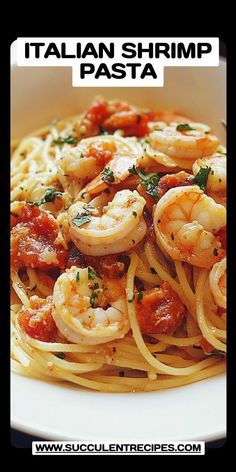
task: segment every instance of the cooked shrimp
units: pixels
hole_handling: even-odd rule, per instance
[[[71,239],[80,251],[84,254],[98,256],[109,254],[114,254],[127,251],[133,247],[142,240],[146,232],[146,224],[142,215],[145,204],[145,199],[139,195],[137,191],[123,190],[116,193],[113,199],[108,205],[103,208],[102,215],[99,215],[98,210],[93,207],[82,202],[77,202],[70,207],[68,213]]]
[[[193,167],[193,174],[196,175],[199,171],[201,167],[210,167],[211,170],[208,176],[207,184],[206,189],[206,193],[211,196],[219,203],[225,204],[226,200],[226,158],[224,154],[218,153],[217,152],[209,157],[201,158],[194,162]]]
[[[206,195],[198,186],[193,185],[188,187],[182,187],[170,189],[158,202],[154,213],[154,225],[157,241],[161,247],[171,258],[189,263],[195,266],[205,268],[211,268],[215,262],[217,262],[223,258],[225,253],[216,234],[226,223],[226,212],[225,208]]]
[[[210,133],[210,128],[204,124],[192,122],[188,123],[189,129],[183,125],[181,132],[181,125],[176,122],[172,122],[169,126],[165,126],[162,130],[155,130],[150,135],[150,143],[153,148],[163,153],[172,158],[181,159],[192,160],[207,156],[211,156],[215,151],[219,143],[219,139]]]
[[[216,304],[220,307],[226,309],[226,258],[223,259],[223,260],[215,264],[214,265],[211,270],[209,277],[210,288]]]
[[[106,136],[101,136],[96,138],[90,138],[81,140],[78,146],[65,148],[57,157],[57,164],[59,177],[64,189],[71,192],[75,186],[75,194],[89,181],[95,178],[103,169],[118,149],[111,138]]]
[[[108,185],[111,186],[116,185],[123,181],[130,175],[129,168],[135,166],[142,155],[142,147],[138,141],[134,138],[127,138],[125,139],[119,136],[102,136],[95,139],[110,139],[112,143],[116,145],[116,150],[113,154],[111,159],[105,167],[104,165],[103,171],[94,179],[80,192],[79,197],[85,193],[85,192],[91,194],[91,195],[100,193],[108,187]]]
[[[154,124],[156,129],[160,123],[164,123],[164,125],[169,124],[172,122],[183,123],[190,123],[192,120],[188,117],[179,113],[179,112],[163,110],[161,111],[154,111],[148,112],[149,126],[150,129],[153,129]]]
[[[57,280],[54,287],[53,298],[54,304],[53,317],[60,332],[70,341],[74,343],[85,343],[91,345],[101,344],[110,341],[124,337],[130,329],[127,312],[127,307],[125,295],[125,280],[119,279],[107,281],[103,279],[91,268],[78,269],[74,266],[65,271]]]
[[[103,125],[107,131],[114,131],[120,128],[123,132],[124,136],[131,136],[142,137],[147,134],[149,130],[147,125],[148,121],[148,117],[147,114],[142,114],[136,110],[128,110],[124,111],[121,111],[114,114],[110,117],[104,121]]]

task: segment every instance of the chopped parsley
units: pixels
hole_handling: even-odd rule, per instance
[[[193,180],[193,183],[199,186],[202,191],[205,191],[207,183],[208,176],[211,171],[211,167],[207,167],[201,167],[199,171],[195,176]]]
[[[95,290],[99,289],[99,284],[96,282],[95,281],[93,289]]]
[[[144,187],[147,193],[153,197],[156,202],[159,199],[158,192],[157,186],[158,187],[159,178],[158,174],[154,173],[145,173],[144,171],[140,170],[139,170],[133,165],[134,166],[128,169],[130,174],[134,175],[138,175],[142,181],[141,183],[142,187]]]
[[[98,296],[98,293],[94,291],[93,291],[90,298],[90,306],[93,308],[95,308],[96,304],[96,300]]]
[[[96,275],[94,270],[90,267],[88,267],[88,278],[92,280],[94,280]]]
[[[140,301],[142,300],[143,296],[143,291],[141,291],[137,293],[137,300]]]
[[[73,223],[78,227],[79,227],[91,221],[91,210],[95,209],[91,206],[84,204],[82,212],[77,214],[77,216],[72,219]]]
[[[108,182],[113,183],[115,180],[114,174],[112,170],[108,167],[107,167],[102,171],[101,176],[102,174],[102,179],[104,182]]]
[[[176,130],[179,131],[191,131],[195,130],[195,129],[191,127],[188,123],[182,123],[184,124],[180,124],[176,126]]]
[[[132,213],[135,218],[137,217],[137,213],[138,212],[134,211]]]
[[[79,283],[80,281],[80,274],[78,270],[76,277],[76,282]]]
[[[157,274],[157,272],[154,267],[151,267],[150,270],[152,274]]]
[[[58,145],[61,146],[64,144],[69,144],[74,145],[78,143],[78,139],[75,137],[71,135],[64,137],[59,136],[57,139],[53,141],[53,143]]]
[[[59,359],[63,359],[61,360],[65,359],[65,354],[63,352],[59,352],[55,354],[57,358],[58,357]]]
[[[92,268],[90,267],[88,267],[88,279],[93,280],[95,280],[95,277],[97,277],[101,279],[101,277],[99,273]]]
[[[72,220],[74,224],[78,227],[79,227],[91,221],[91,220],[90,216],[86,215],[79,214],[74,218],[72,219],[74,220]]]
[[[39,203],[41,205],[45,203],[52,202],[54,202],[56,197],[60,197],[62,196],[62,192],[57,191],[55,188],[47,188],[44,196]]]
[[[99,134],[102,135],[108,135],[109,134],[108,131],[107,132],[103,125],[100,125],[99,128]]]

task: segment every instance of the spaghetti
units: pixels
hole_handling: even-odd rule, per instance
[[[142,111],[124,102],[99,99],[82,115],[57,121],[12,145],[11,212],[11,273],[12,293],[11,316],[11,345],[12,369],[19,374],[43,380],[72,383],[86,388],[104,392],[154,391],[189,384],[225,372],[226,332],[226,209],[225,169],[226,165],[225,150],[207,126],[175,113]]]

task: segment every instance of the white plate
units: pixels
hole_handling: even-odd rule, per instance
[[[12,374],[11,410],[12,426],[22,431],[50,439],[124,440],[203,440],[208,441],[224,437],[226,433],[226,384],[224,375],[183,387],[151,393],[121,394],[104,394],[66,386],[57,385],[26,378]],[[43,126],[56,117],[64,117],[81,111],[86,108],[96,94],[101,94],[106,97],[122,98],[138,105],[173,109],[191,116],[212,126],[221,140],[225,142],[225,131],[220,121],[225,118],[226,91],[225,86],[225,62],[221,60],[219,68],[171,68],[165,70],[165,87],[141,89],[133,88],[111,89],[71,88],[71,70],[66,68],[22,68],[12,67],[12,115],[12,138],[18,138],[38,127]]]
[[[13,374],[11,400],[12,426],[22,431],[50,439],[91,440],[127,441],[142,440],[148,441],[185,440],[203,440],[208,441],[224,437],[226,427],[225,423],[226,411],[225,379],[222,375],[215,378],[178,388],[156,392],[124,394],[106,394],[77,389],[26,378]]]

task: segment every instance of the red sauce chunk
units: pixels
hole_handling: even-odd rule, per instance
[[[199,342],[200,345],[205,353],[208,354],[212,353],[215,349],[206,339],[202,336]]]
[[[143,292],[143,297],[140,301],[135,298],[135,304],[138,322],[142,333],[145,334],[173,334],[183,319],[185,311],[185,307],[177,295],[170,286],[168,282],[163,282],[159,287]]]
[[[142,197],[146,200],[146,205],[145,205],[150,214],[152,214],[153,207],[156,203],[155,199],[149,194],[147,192],[145,188],[140,184],[137,186],[137,190]]]
[[[101,257],[88,256],[78,252],[79,251],[69,254],[66,268],[69,268],[75,266],[82,268],[92,267],[97,273],[103,277],[106,277],[110,279],[116,279],[122,277],[127,271],[127,267],[129,264],[129,257],[125,255],[109,255]]]
[[[141,137],[148,133],[148,128],[147,124],[149,119],[147,114],[138,113],[136,109],[125,102],[119,101],[109,101],[102,99],[98,99],[93,103],[85,113],[82,118],[75,126],[76,132],[82,137],[86,137],[95,136],[101,134],[102,130],[113,132],[118,129],[122,129],[124,133],[124,136],[134,136]]]
[[[62,269],[65,267],[67,252],[62,245],[56,242],[55,241],[58,235],[59,227],[57,221],[52,215],[45,211],[40,209],[36,206],[25,203],[21,208],[17,217],[17,224],[12,228],[11,235],[11,264],[17,269],[27,267],[36,268],[44,270],[52,269],[57,267]]]
[[[48,297],[47,299],[43,299],[36,296],[32,296],[30,300],[30,307],[26,309],[22,309],[19,315],[19,322],[21,329],[25,332],[31,337],[38,340],[46,342],[52,342],[55,340],[55,336],[57,332],[57,328],[55,324],[54,320],[52,316],[52,297]]]
[[[193,182],[194,176],[185,172],[186,171],[181,171],[175,174],[167,174],[164,176],[160,178],[158,185],[158,193],[159,197],[161,197],[171,188],[182,186],[188,186],[193,184]]]
[[[90,137],[95,136],[101,134],[101,128],[105,120],[109,118],[113,114],[121,111],[122,110],[128,110],[131,108],[127,103],[119,101],[110,102],[106,100],[102,99],[96,99],[84,114],[82,118],[75,127],[77,133],[83,137]]]

